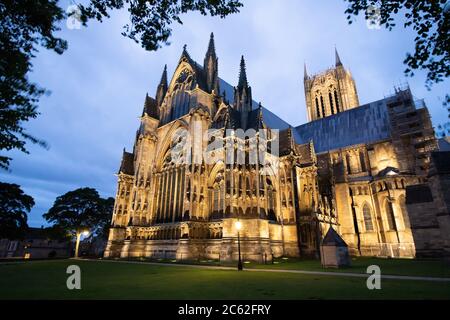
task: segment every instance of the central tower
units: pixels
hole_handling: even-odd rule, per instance
[[[308,117],[308,121],[313,121],[319,119],[350,109],[360,106],[357,92],[355,82],[349,70],[345,69],[338,54],[337,50],[335,50],[335,67],[318,74],[310,76],[307,74],[306,63],[304,69],[304,85],[305,95]]]

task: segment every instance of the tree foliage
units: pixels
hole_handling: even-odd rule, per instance
[[[450,76],[450,8],[444,8],[448,0],[429,0],[425,1],[409,0],[344,0],[349,3],[346,12],[348,21],[352,24],[352,18],[362,12],[368,20],[371,14],[370,8],[379,7],[379,19],[380,25],[391,31],[396,25],[395,16],[399,14],[404,14],[404,18],[403,28],[411,28],[416,33],[415,42],[415,50],[413,54],[407,53],[406,58],[404,62],[407,66],[405,73],[410,76],[414,76],[414,70],[423,70],[427,71],[427,77],[426,82],[428,87],[435,83],[441,82]],[[449,100],[448,94],[446,99]]]
[[[46,238],[50,240],[66,241],[70,241],[72,236],[72,234],[67,232],[65,229],[60,226],[56,224],[42,229],[42,231]]]
[[[35,204],[34,199],[30,196],[25,194],[19,185],[0,182],[0,239],[6,238],[11,240],[16,239],[22,239],[28,227],[27,222],[27,214]]]
[[[37,108],[39,99],[46,91],[36,84],[29,81],[28,76],[32,69],[31,59],[35,56],[39,46],[52,50],[60,54],[67,48],[67,43],[53,34],[58,30],[57,23],[65,18],[65,13],[57,4],[57,0],[0,0],[0,150],[7,151],[14,149],[27,153],[25,146],[27,141],[45,146],[46,144],[25,131],[23,123],[38,116]],[[11,158],[5,155],[0,155],[0,168],[8,169]]]
[[[109,12],[112,10],[119,10],[126,7],[130,15],[130,23],[124,26],[123,35],[141,44],[146,50],[153,51],[161,47],[162,44],[169,44],[168,40],[172,32],[170,25],[174,22],[182,24],[181,15],[191,11],[198,12],[203,15],[219,16],[223,18],[230,14],[237,13],[242,5],[239,0],[91,0],[88,6],[79,5],[81,12],[81,19],[84,25],[90,19],[95,19],[101,21],[105,18],[109,18]]]
[[[94,188],[79,188],[56,198],[55,202],[48,212],[43,215],[46,220],[62,228],[73,235],[78,231],[88,229],[92,235],[104,230],[105,226],[111,219],[114,202],[113,198],[102,199]]]
[[[378,8],[375,13],[379,15],[377,20],[381,26],[391,30],[396,26],[395,16],[399,14],[404,14],[404,18],[403,28],[410,28],[415,31],[416,35],[414,40],[415,44],[415,50],[413,54],[407,53],[404,62],[406,65],[405,74],[408,76],[413,76],[415,70],[423,70],[427,71],[426,86],[429,90],[433,84],[441,82],[450,76],[450,3],[446,0],[429,0],[425,1],[415,0],[344,0],[350,4],[344,13],[348,14],[347,19],[351,25],[354,16],[358,16],[362,11],[367,19],[373,18],[374,10],[371,8]],[[439,124],[436,133],[438,137],[443,137],[449,134],[450,123],[447,118],[447,121]],[[448,110],[448,118],[450,118],[450,95],[446,93],[442,106]]]

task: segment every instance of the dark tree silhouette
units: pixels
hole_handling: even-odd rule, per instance
[[[27,224],[27,214],[35,204],[34,199],[30,196],[25,194],[18,185],[0,182],[0,239],[6,238],[11,240],[16,239],[22,239],[26,232],[28,227]]]
[[[25,132],[24,123],[38,116],[37,108],[40,97],[47,91],[36,84],[29,81],[28,76],[32,69],[32,59],[40,48],[49,49],[61,55],[67,48],[67,42],[55,36],[55,32],[59,30],[59,25],[67,16],[65,10],[59,6],[58,0],[0,0],[0,151],[19,150],[28,154],[25,146],[27,142],[36,143],[46,147],[46,143]],[[219,16],[223,18],[229,14],[237,12],[241,4],[235,0],[92,0],[85,6],[79,6],[81,13],[81,19],[85,25],[89,19],[101,20],[109,17],[108,11],[113,10],[127,9],[130,14],[130,24],[125,27],[124,35],[136,41],[140,41],[143,47],[148,50],[156,50],[163,44],[168,44],[168,39],[171,34],[170,23],[175,22],[182,23],[180,15],[192,11],[197,11],[204,15]],[[11,158],[4,154],[0,154],[0,168],[5,169],[9,168]]]
[[[108,238],[109,230],[111,222],[115,199],[111,197],[104,199],[103,207],[104,205],[104,211],[107,215],[107,217],[106,217],[100,221],[99,222],[96,229],[96,236],[98,237],[106,240]]]
[[[414,54],[408,53],[404,62],[407,66],[405,73],[410,76],[414,76],[414,70],[422,69],[427,71],[427,86],[440,82],[450,76],[450,5],[447,4],[447,0],[429,0],[425,1],[407,0],[343,0],[349,3],[346,13],[348,22],[351,24],[353,20],[353,16],[358,16],[361,11],[364,14],[366,19],[370,19],[373,14],[379,14],[379,24],[391,31],[396,25],[395,16],[399,14],[404,14],[404,20],[403,27],[412,29],[416,32],[415,43],[415,50]],[[370,9],[375,7],[379,8],[379,12],[375,12]]]
[[[8,151],[14,149],[27,153],[25,146],[27,141],[45,146],[45,142],[34,137],[25,131],[23,123],[38,116],[37,106],[40,96],[46,92],[36,84],[29,81],[28,75],[32,70],[31,60],[37,51],[38,45],[61,54],[68,47],[66,42],[54,36],[54,32],[59,29],[55,25],[65,17],[64,11],[57,5],[57,1],[14,0],[0,0],[0,151]],[[8,169],[11,158],[5,155],[0,155],[0,168]]]
[[[70,241],[72,235],[59,225],[56,224],[49,227],[44,228],[42,229],[43,233],[47,238],[47,239],[65,241]]]
[[[109,11],[126,8],[130,14],[130,23],[124,26],[123,35],[141,44],[146,50],[153,51],[161,47],[161,44],[169,44],[168,40],[172,32],[170,25],[174,22],[182,24],[181,15],[191,11],[198,12],[204,15],[218,16],[223,18],[230,14],[237,13],[242,5],[239,0],[141,0],[137,1],[133,0],[91,0],[88,6],[79,5],[81,12],[81,19],[84,25],[90,19],[95,19],[101,21],[105,18],[109,18]]]
[[[443,104],[443,107],[446,108],[447,112],[447,122],[443,122],[439,124],[438,124],[436,133],[437,137],[442,138],[449,136],[450,136],[450,100],[447,94],[447,102],[446,100]]]
[[[102,199],[96,190],[91,188],[81,188],[68,192],[61,196],[57,197],[52,207],[43,216],[47,221],[53,223],[67,232],[73,235],[83,230],[88,229],[92,235],[104,232],[105,227],[111,219],[114,202],[113,198]]]

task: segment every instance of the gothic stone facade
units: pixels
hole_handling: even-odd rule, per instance
[[[442,257],[450,260],[450,193],[447,191],[450,190],[450,151],[441,151],[437,152],[432,152],[430,169],[428,173],[428,182],[426,183],[408,186],[406,192],[406,200],[407,210],[409,214],[411,228],[416,250],[416,256],[429,258]]]
[[[410,89],[398,90],[395,95],[360,107],[355,84],[336,52],[336,67],[318,76],[305,76],[305,92],[309,123],[293,127],[253,100],[245,69],[245,61],[241,59],[238,85],[234,88],[218,76],[218,62],[212,34],[203,65],[196,63],[184,49],[169,84],[165,67],[155,98],[146,96],[140,125],[132,153],[124,151],[119,173],[116,201],[105,257],[132,257],[236,260],[238,254],[236,220],[242,223],[240,234],[243,259],[260,261],[281,256],[318,256],[319,243],[330,227],[335,228],[347,243],[352,254],[387,256],[415,256],[414,244],[405,203],[405,186],[424,182],[428,168],[430,151],[437,148],[427,109],[412,98]],[[231,149],[241,151],[245,160],[254,152],[255,139],[267,147],[256,153],[259,161],[223,161]],[[253,137],[226,134],[227,130],[257,131]],[[207,147],[215,138],[223,147],[208,153]],[[186,136],[181,132],[188,133],[193,145],[186,151]],[[204,138],[204,131],[214,129],[214,137]],[[204,154],[219,160],[204,161]],[[198,161],[178,161],[180,156]],[[268,166],[260,158],[271,159]],[[274,135],[269,129],[279,130]]]

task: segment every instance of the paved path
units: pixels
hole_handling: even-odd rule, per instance
[[[266,272],[289,273],[303,274],[327,276],[346,277],[350,277],[367,278],[370,274],[358,273],[335,272],[331,271],[327,272],[323,271],[290,270],[282,269],[259,269],[245,268],[244,271],[251,272]],[[117,263],[139,264],[143,264],[159,266],[181,267],[185,267],[201,269],[220,270],[236,270],[236,267],[214,266],[187,264],[168,263],[148,262],[117,260],[108,260],[86,259],[79,259],[83,261],[89,261]],[[450,278],[433,277],[415,276],[386,275],[385,275],[382,274],[382,279],[406,280],[419,281],[449,282],[450,282]]]

